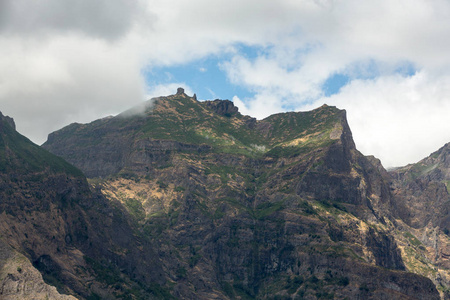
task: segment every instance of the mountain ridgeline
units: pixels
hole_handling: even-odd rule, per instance
[[[325,105],[312,111],[281,113],[259,120],[241,114],[230,100],[199,101],[180,90],[174,95],[156,98],[119,115],[98,120],[88,124],[72,124],[51,134],[42,149],[18,134],[6,118],[2,116],[0,169],[3,182],[2,197],[2,240],[9,249],[29,260],[42,273],[47,284],[57,285],[60,298],[63,293],[82,299],[147,299],[151,298],[172,299],[436,299],[448,297],[450,258],[448,183],[450,176],[448,145],[417,164],[387,172],[376,158],[363,156],[356,148],[343,110]],[[27,272],[15,270],[12,274],[17,277]],[[2,282],[10,282],[6,274]]]

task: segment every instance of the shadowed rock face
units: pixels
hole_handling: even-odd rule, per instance
[[[71,294],[83,298],[89,297],[95,294],[106,298],[121,295],[129,287],[142,285],[147,286],[164,284],[165,280],[160,263],[156,256],[151,243],[138,237],[127,220],[125,210],[90,189],[86,179],[80,171],[66,162],[35,145],[15,131],[6,118],[0,118],[0,229],[2,242],[21,254],[13,254],[14,260],[2,256],[0,263],[4,263],[1,280],[0,299],[36,299],[32,296],[53,299],[68,299],[73,297],[58,296],[56,289],[51,289],[42,282],[38,269],[47,283],[57,286],[60,293]],[[109,284],[119,278],[116,291],[110,289]],[[16,284],[17,288],[15,294],[12,289]],[[16,270],[12,270],[10,266],[16,266]]]
[[[419,252],[423,258],[428,259],[436,270],[434,275],[429,276],[439,285],[450,286],[450,255],[450,240],[449,236],[450,224],[450,143],[416,163],[390,171],[391,187],[396,207],[396,211],[399,218],[405,225],[410,227],[417,240],[415,244],[421,243],[422,248]],[[450,298],[447,288],[444,292],[445,299]]]
[[[356,149],[343,111],[326,105],[310,112],[277,114],[260,121],[241,115],[231,102],[219,100],[200,102],[179,90],[176,95],[157,98],[139,114],[126,114],[85,124],[73,124],[51,134],[43,147],[63,157],[86,173],[107,198],[125,206],[136,229],[158,247],[158,256],[174,297],[191,299],[282,298],[439,299],[436,287],[429,279],[407,272],[402,251],[397,242],[397,204],[391,192],[390,177],[375,158],[362,156]]]
[[[9,126],[15,130],[16,129],[14,120],[12,120],[14,119],[8,116],[3,116],[3,115],[0,111],[0,119],[2,122],[1,122],[3,125],[3,121],[4,122],[8,124]],[[0,126],[4,126],[2,125],[0,124]]]
[[[412,226],[417,228],[429,225],[444,228],[450,228],[448,213],[450,210],[449,182],[450,184],[450,142],[429,156],[415,164],[396,169],[390,172],[394,184],[392,184],[398,205],[402,207],[400,215],[405,222]]]

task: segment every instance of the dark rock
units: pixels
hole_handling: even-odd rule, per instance
[[[400,251],[397,246],[395,241],[392,236],[389,236],[383,233],[379,233],[375,232],[372,228],[369,228],[369,232],[366,238],[367,245],[374,255],[377,265],[386,268],[390,269],[405,270],[405,266],[402,259]]]
[[[0,113],[0,121],[3,121],[4,121],[15,130],[16,128],[15,124],[14,119],[8,116],[3,116],[1,112]],[[1,122],[0,122],[0,126],[1,126]]]
[[[204,103],[208,108],[221,115],[225,116],[230,117],[235,114],[238,113],[238,109],[234,104],[232,101],[226,100],[221,100],[217,99],[213,101],[205,101]]]

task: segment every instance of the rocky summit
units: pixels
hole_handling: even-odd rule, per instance
[[[51,298],[74,297],[80,299],[424,299],[448,298],[450,244],[448,218],[449,151],[447,146],[417,164],[387,172],[376,158],[363,156],[356,148],[343,110],[325,105],[312,111],[281,113],[259,120],[244,115],[228,100],[198,101],[179,88],[175,95],[156,98],[116,116],[98,120],[88,124],[72,124],[49,135],[43,149],[33,144],[15,131],[10,118],[2,117],[0,124],[1,227],[0,262],[2,266],[0,294],[15,297],[11,282],[21,282],[23,289],[17,289],[16,296],[26,290],[40,289],[42,295]],[[32,273],[34,281],[23,279]]]

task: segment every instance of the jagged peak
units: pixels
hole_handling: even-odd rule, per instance
[[[180,95],[185,94],[184,88],[179,87],[177,90],[177,93],[175,94]]]
[[[191,98],[196,100],[196,94],[195,97],[191,97],[189,96],[185,93],[185,89],[181,87],[178,87],[177,90],[176,94],[172,95],[172,97],[176,97]]]
[[[235,106],[233,102],[229,100],[224,100],[217,99],[213,100],[208,100],[203,102],[206,106],[206,107],[219,114],[225,116],[231,116],[239,112],[238,107]]]
[[[15,130],[16,130],[16,126],[13,118],[12,118],[8,116],[4,116],[0,111],[0,120],[3,121],[4,121]]]

